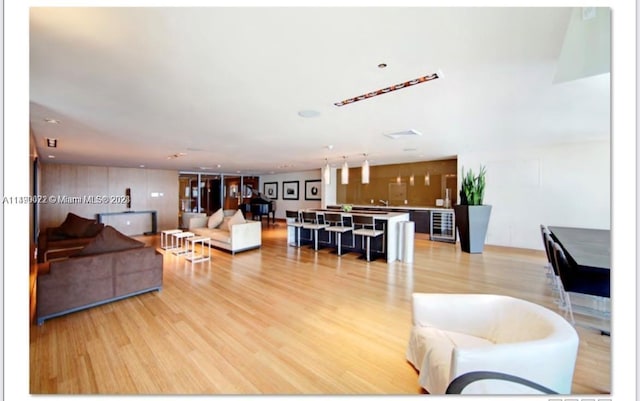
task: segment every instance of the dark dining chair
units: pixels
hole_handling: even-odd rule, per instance
[[[610,300],[610,270],[598,268],[586,268],[573,265],[569,262],[563,249],[557,242],[553,242],[553,248],[554,260],[559,272],[563,297],[571,323],[576,324],[573,313],[577,313],[598,319],[603,322],[610,321],[610,311],[608,311],[606,306]],[[576,299],[571,298],[579,298],[588,299],[591,306],[581,306],[580,303],[576,304]],[[600,329],[603,335],[610,335],[610,329]]]
[[[610,298],[610,269],[580,267],[570,264],[561,246],[556,242],[554,242],[554,250],[556,263],[558,267],[561,280],[564,287],[565,291],[578,293],[601,297]]]
[[[558,263],[556,262],[555,247],[557,244],[549,231],[543,231],[542,235],[545,248],[549,250],[549,256],[548,256],[551,267],[550,277],[551,281],[551,287],[552,291],[555,295],[554,303],[556,303],[565,316],[571,323],[575,323],[571,304],[571,300],[566,292],[560,277],[560,273]]]
[[[545,233],[551,238],[551,233],[547,226],[541,224],[540,226],[541,234],[545,251],[547,258],[547,262],[544,267],[545,267],[545,274],[550,284],[553,285],[554,277],[554,273],[552,264],[553,250],[549,248],[549,244],[545,237]]]

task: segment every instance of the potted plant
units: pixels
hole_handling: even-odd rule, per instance
[[[462,251],[470,253],[482,253],[486,236],[489,219],[491,212],[491,205],[484,205],[483,201],[486,182],[485,178],[486,170],[482,164],[476,176],[470,168],[465,175],[463,166],[462,173],[462,178],[460,194],[460,204],[454,206],[456,223]]]

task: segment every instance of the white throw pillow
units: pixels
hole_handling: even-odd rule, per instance
[[[218,209],[215,213],[210,216],[208,220],[207,227],[211,229],[218,227],[222,222],[224,218],[223,210],[222,209]]]
[[[228,224],[228,230],[231,231],[231,226],[235,224],[239,224],[247,222],[246,221],[243,215],[241,210],[237,210],[237,212],[229,219]]]
[[[223,218],[223,222],[220,224],[218,228],[221,230],[225,231],[229,231],[229,221],[233,218],[231,217],[227,216]]]

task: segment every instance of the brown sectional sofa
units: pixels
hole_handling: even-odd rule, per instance
[[[38,243],[37,262],[41,263],[53,260],[66,258],[80,250],[94,239],[101,231],[104,227],[103,223],[99,223],[94,219],[87,219],[69,212],[64,222],[59,227],[48,227],[45,231],[40,233],[38,237]]]
[[[65,260],[50,262],[49,271],[45,274],[39,274],[37,279],[36,314],[37,323],[41,324],[47,319],[121,299],[146,292],[163,289],[163,256],[155,248],[147,247],[143,243],[128,237],[107,225],[102,233],[79,253]]]

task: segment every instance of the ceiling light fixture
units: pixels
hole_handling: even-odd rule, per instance
[[[325,184],[326,185],[330,185],[331,177],[330,165],[329,164],[327,159],[325,157],[325,165],[323,169],[323,176]]]
[[[368,154],[364,153],[365,159],[362,164],[361,177],[362,184],[369,184],[370,180],[370,168],[369,163],[367,159],[367,155]]]
[[[342,156],[344,157],[344,162],[341,171],[341,180],[342,184],[348,184],[349,182],[349,167],[346,158],[346,156]]]
[[[57,146],[57,139],[55,138],[46,138],[47,146],[51,148],[56,148]]]
[[[60,124],[60,120],[55,119],[51,118],[45,118],[44,121],[51,124]]]
[[[441,72],[428,75],[422,76],[418,78],[391,86],[351,98],[338,102],[334,103],[334,105],[339,107],[358,101],[370,98],[379,95],[391,92],[397,90],[412,86],[420,83],[427,82],[442,77]]]

